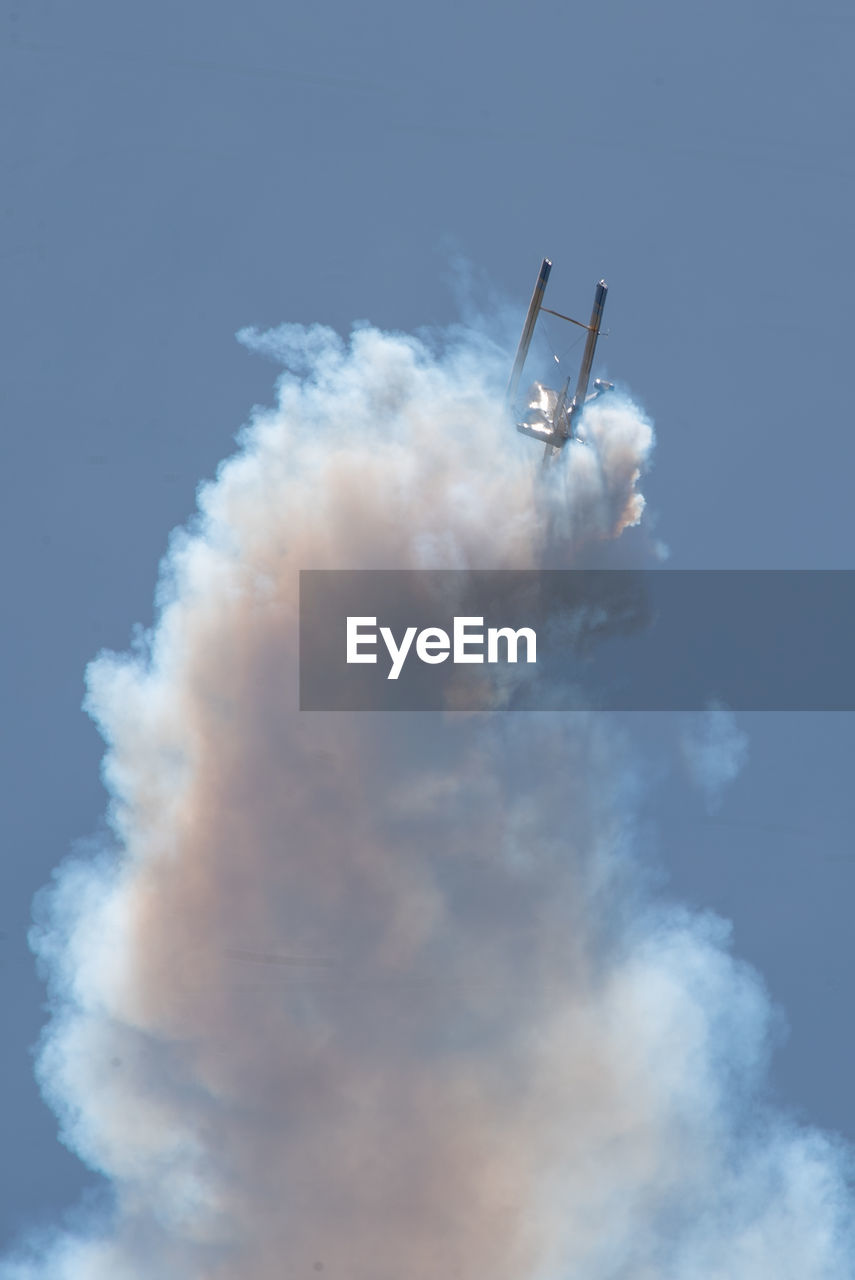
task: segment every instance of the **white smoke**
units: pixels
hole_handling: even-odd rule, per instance
[[[2,1268],[5,1279],[240,1280],[434,1280],[447,1277],[720,1280],[842,1280],[853,1273],[847,1152],[816,1132],[796,1128],[763,1102],[771,1011],[758,977],[731,958],[723,923],[650,900],[631,842],[635,775],[628,747],[608,717],[519,713],[511,716],[306,715],[296,712],[297,571],[316,567],[535,567],[561,547],[568,565],[585,539],[612,537],[642,514],[637,484],[653,440],[650,425],[626,398],[594,404],[586,415],[587,448],[572,448],[542,483],[536,449],[505,422],[497,389],[504,369],[465,341],[438,355],[412,339],[359,329],[347,348],[330,330],[289,327],[245,340],[287,362],[276,411],[258,411],[239,452],[201,494],[197,524],[174,537],[160,586],[161,615],[145,653],[100,656],[89,670],[88,708],[104,732],[114,845],[99,858],[69,860],[39,907],[33,942],[50,979],[54,1012],[39,1054],[39,1078],[69,1144],[113,1186],[114,1208],[88,1230],[36,1243]]]
[[[736,778],[744,767],[748,757],[748,737],[739,727],[733,714],[728,708],[713,703],[702,713],[690,717],[681,739],[682,753],[690,778],[703,794],[708,814],[713,814],[720,808],[724,791]]]

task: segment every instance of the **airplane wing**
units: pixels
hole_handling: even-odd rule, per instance
[[[529,306],[507,389],[507,404],[512,404],[516,396],[521,375],[528,353],[552,264],[549,259],[544,258],[541,265]]]
[[[574,396],[569,412],[570,435],[573,435],[574,420],[581,412],[586,402],[588,384],[601,325],[607,290],[606,282],[601,279],[596,286],[595,297]]]

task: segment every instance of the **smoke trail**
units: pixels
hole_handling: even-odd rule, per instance
[[[41,1049],[38,1074],[70,1145],[112,1182],[114,1210],[88,1232],[63,1235],[6,1265],[6,1277],[111,1278],[390,1280],[663,1277],[843,1277],[852,1274],[845,1152],[824,1136],[795,1128],[762,1103],[771,1014],[759,980],[729,955],[724,925],[650,900],[632,850],[633,765],[626,743],[604,717],[307,715],[296,714],[297,570],[315,567],[530,567],[562,545],[567,564],[586,537],[612,537],[642,514],[636,484],[653,440],[649,424],[627,399],[592,406],[584,424],[590,444],[540,484],[532,446],[505,429],[494,389],[502,373],[464,341],[437,356],[415,341],[359,329],[348,348],[329,330],[288,328],[244,339],[286,362],[276,411],[258,413],[238,453],[202,493],[197,525],[174,536],[160,586],[160,618],[145,653],[100,656],[89,670],[88,708],[105,734],[114,850],[67,862],[40,908],[34,943],[51,981],[55,1012]]]

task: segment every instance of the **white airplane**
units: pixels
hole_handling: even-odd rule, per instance
[[[541,311],[584,328],[587,335],[574,396],[568,401],[570,378],[566,380],[561,391],[556,391],[539,382],[532,384],[524,419],[517,423],[518,430],[544,443],[546,447],[544,457],[545,464],[557,456],[569,440],[581,442],[576,432],[576,422],[586,404],[612,388],[614,384],[595,378],[593,391],[588,395],[588,385],[608,287],[603,279],[598,282],[590,322],[586,325],[543,306],[543,298],[552,263],[544,258],[530,303],[511,374],[507,392],[507,404],[513,408],[521,376],[533,335],[538,315]]]

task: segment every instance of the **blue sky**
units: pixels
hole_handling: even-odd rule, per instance
[[[403,331],[460,319],[458,257],[471,263],[477,306],[524,309],[541,255],[553,257],[552,303],[584,315],[600,274],[610,282],[603,369],[626,382],[657,423],[656,465],[645,483],[650,515],[675,567],[851,568],[851,480],[855,458],[847,378],[852,277],[852,15],[838,0],[750,5],[438,3],[422,9],[402,4],[154,2],[144,7],[37,0],[2,4],[4,343],[3,503],[7,621],[4,636],[4,839],[0,917],[4,1027],[1,1119],[4,1162],[0,1230],[6,1240],[30,1222],[51,1221],[91,1178],[56,1141],[54,1119],[37,1094],[29,1051],[45,1015],[26,936],[33,895],[73,842],[97,829],[105,800],[97,775],[102,743],[80,709],[84,665],[101,647],[125,648],[136,623],[150,623],[156,569],[170,530],[192,511],[197,481],[212,476],[253,404],[271,401],[273,369],[233,340],[241,326],[322,320],[345,333],[356,319]],[[779,1098],[807,1119],[855,1138],[846,996],[853,959],[849,906],[854,886],[851,716],[740,716],[750,756],[713,816],[674,764],[650,771],[644,836],[675,893],[732,919],[738,953],[759,966],[791,1027],[774,1068]],[[635,725],[667,758],[678,728],[651,718]]]

